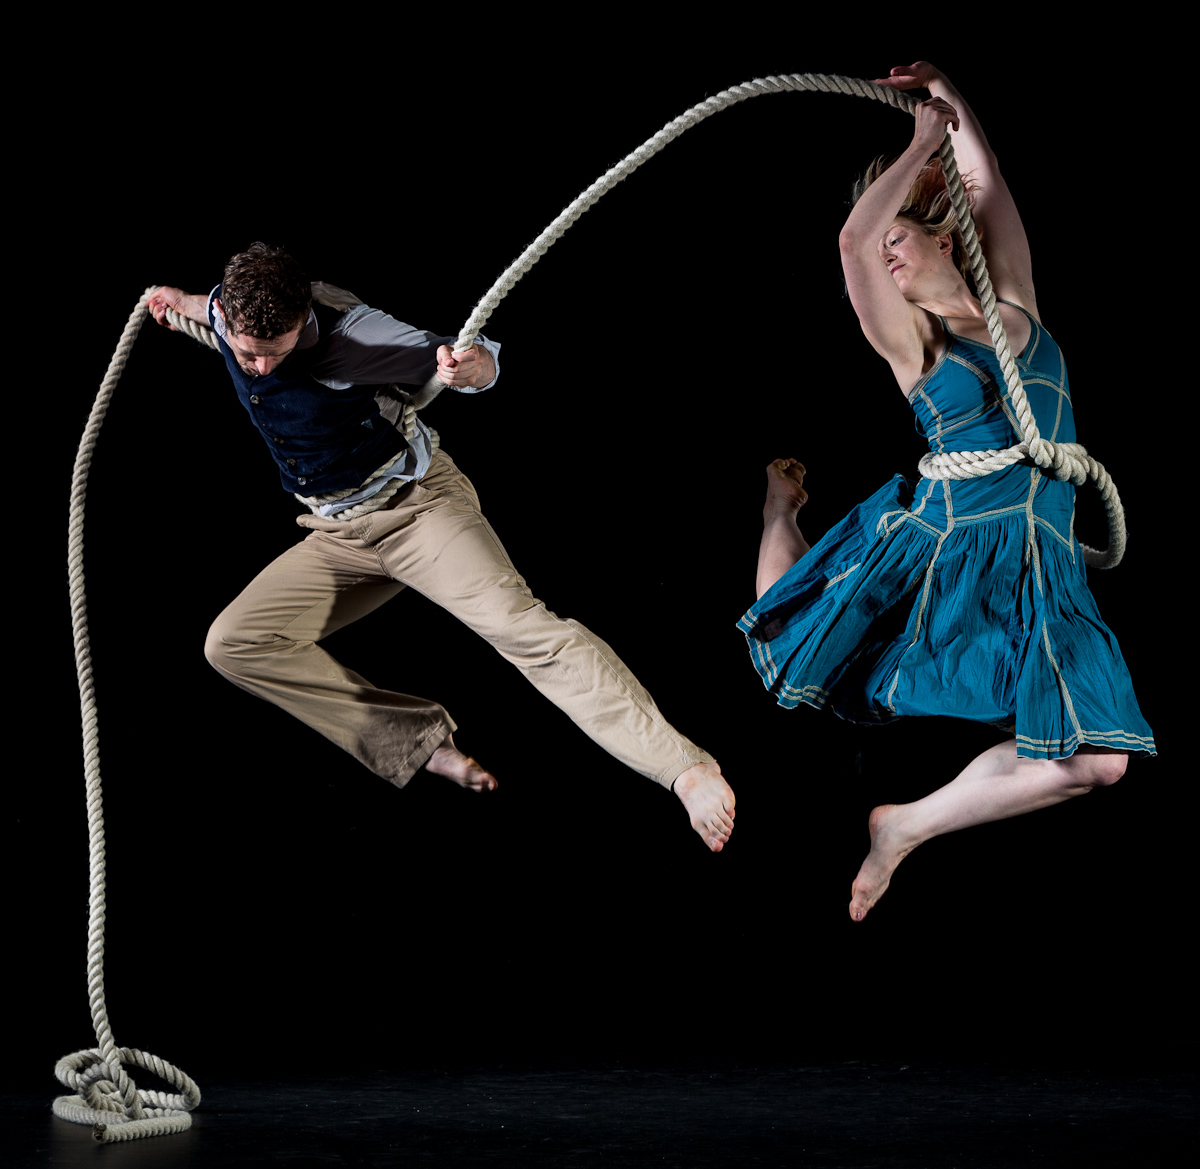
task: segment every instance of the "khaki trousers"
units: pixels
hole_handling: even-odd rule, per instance
[[[410,586],[439,604],[480,635],[600,746],[636,771],[668,787],[684,769],[712,758],[668,725],[648,693],[606,643],[578,623],[558,618],[533,596],[483,515],[473,486],[446,454],[438,452],[425,479],[401,489],[386,508],[344,523],[304,514],[297,522],[313,531],[259,574],[213,624],[206,643],[207,659],[231,682],[279,706],[342,747],[374,772],[402,787],[457,725],[435,701],[379,689],[335,660],[318,645],[322,638],[369,613]],[[421,662],[400,662],[418,680]]]

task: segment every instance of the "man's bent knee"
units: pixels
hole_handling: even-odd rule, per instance
[[[239,651],[249,648],[253,643],[243,634],[222,614],[214,621],[207,634],[204,649],[205,657],[212,666],[222,673],[238,673],[235,664]]]
[[[221,672],[228,672],[229,647],[222,636],[220,629],[220,623],[218,619],[210,628],[207,634],[204,647],[204,653],[209,664]]]

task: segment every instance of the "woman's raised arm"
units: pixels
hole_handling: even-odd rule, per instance
[[[924,346],[914,318],[914,308],[900,291],[880,250],[913,183],[944,137],[947,126],[957,124],[957,112],[943,99],[932,99],[917,106],[913,141],[903,155],[871,184],[854,205],[838,239],[848,293],[866,337],[879,354],[888,361],[902,389],[907,390],[922,372]]]
[[[902,90],[923,87],[934,97],[949,103],[957,112],[959,121],[951,130],[951,138],[960,174],[970,174],[977,186],[973,201],[973,217],[981,233],[984,253],[997,297],[1017,303],[1037,316],[1028,240],[1013,198],[999,168],[997,159],[975,114],[948,78],[927,61],[918,61],[911,65],[894,68],[888,77],[877,80],[879,84]]]

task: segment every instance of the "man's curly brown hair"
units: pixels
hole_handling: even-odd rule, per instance
[[[255,241],[243,252],[232,256],[224,270],[220,299],[227,326],[232,332],[265,341],[275,340],[306,323],[311,304],[311,285],[296,260],[282,248]]]

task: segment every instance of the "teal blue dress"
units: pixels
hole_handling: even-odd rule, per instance
[[[946,715],[996,724],[1016,734],[1019,755],[1033,758],[1065,758],[1085,743],[1143,754],[1155,754],[1153,735],[1138,707],[1125,661],[1087,586],[1083,555],[1073,532],[1075,486],[1045,477],[1035,466],[1019,464],[979,479],[951,481],[893,479],[827,533],[740,620],[755,666],[780,705],[826,707],[855,722],[884,722],[901,716]],[[953,334],[943,320],[944,352],[908,395],[932,451],[1004,448],[1020,441],[1020,430],[992,347]],[[1055,441],[1076,441],[1067,374],[1059,347],[1032,317],[1032,334],[1018,365],[1041,432]]]

